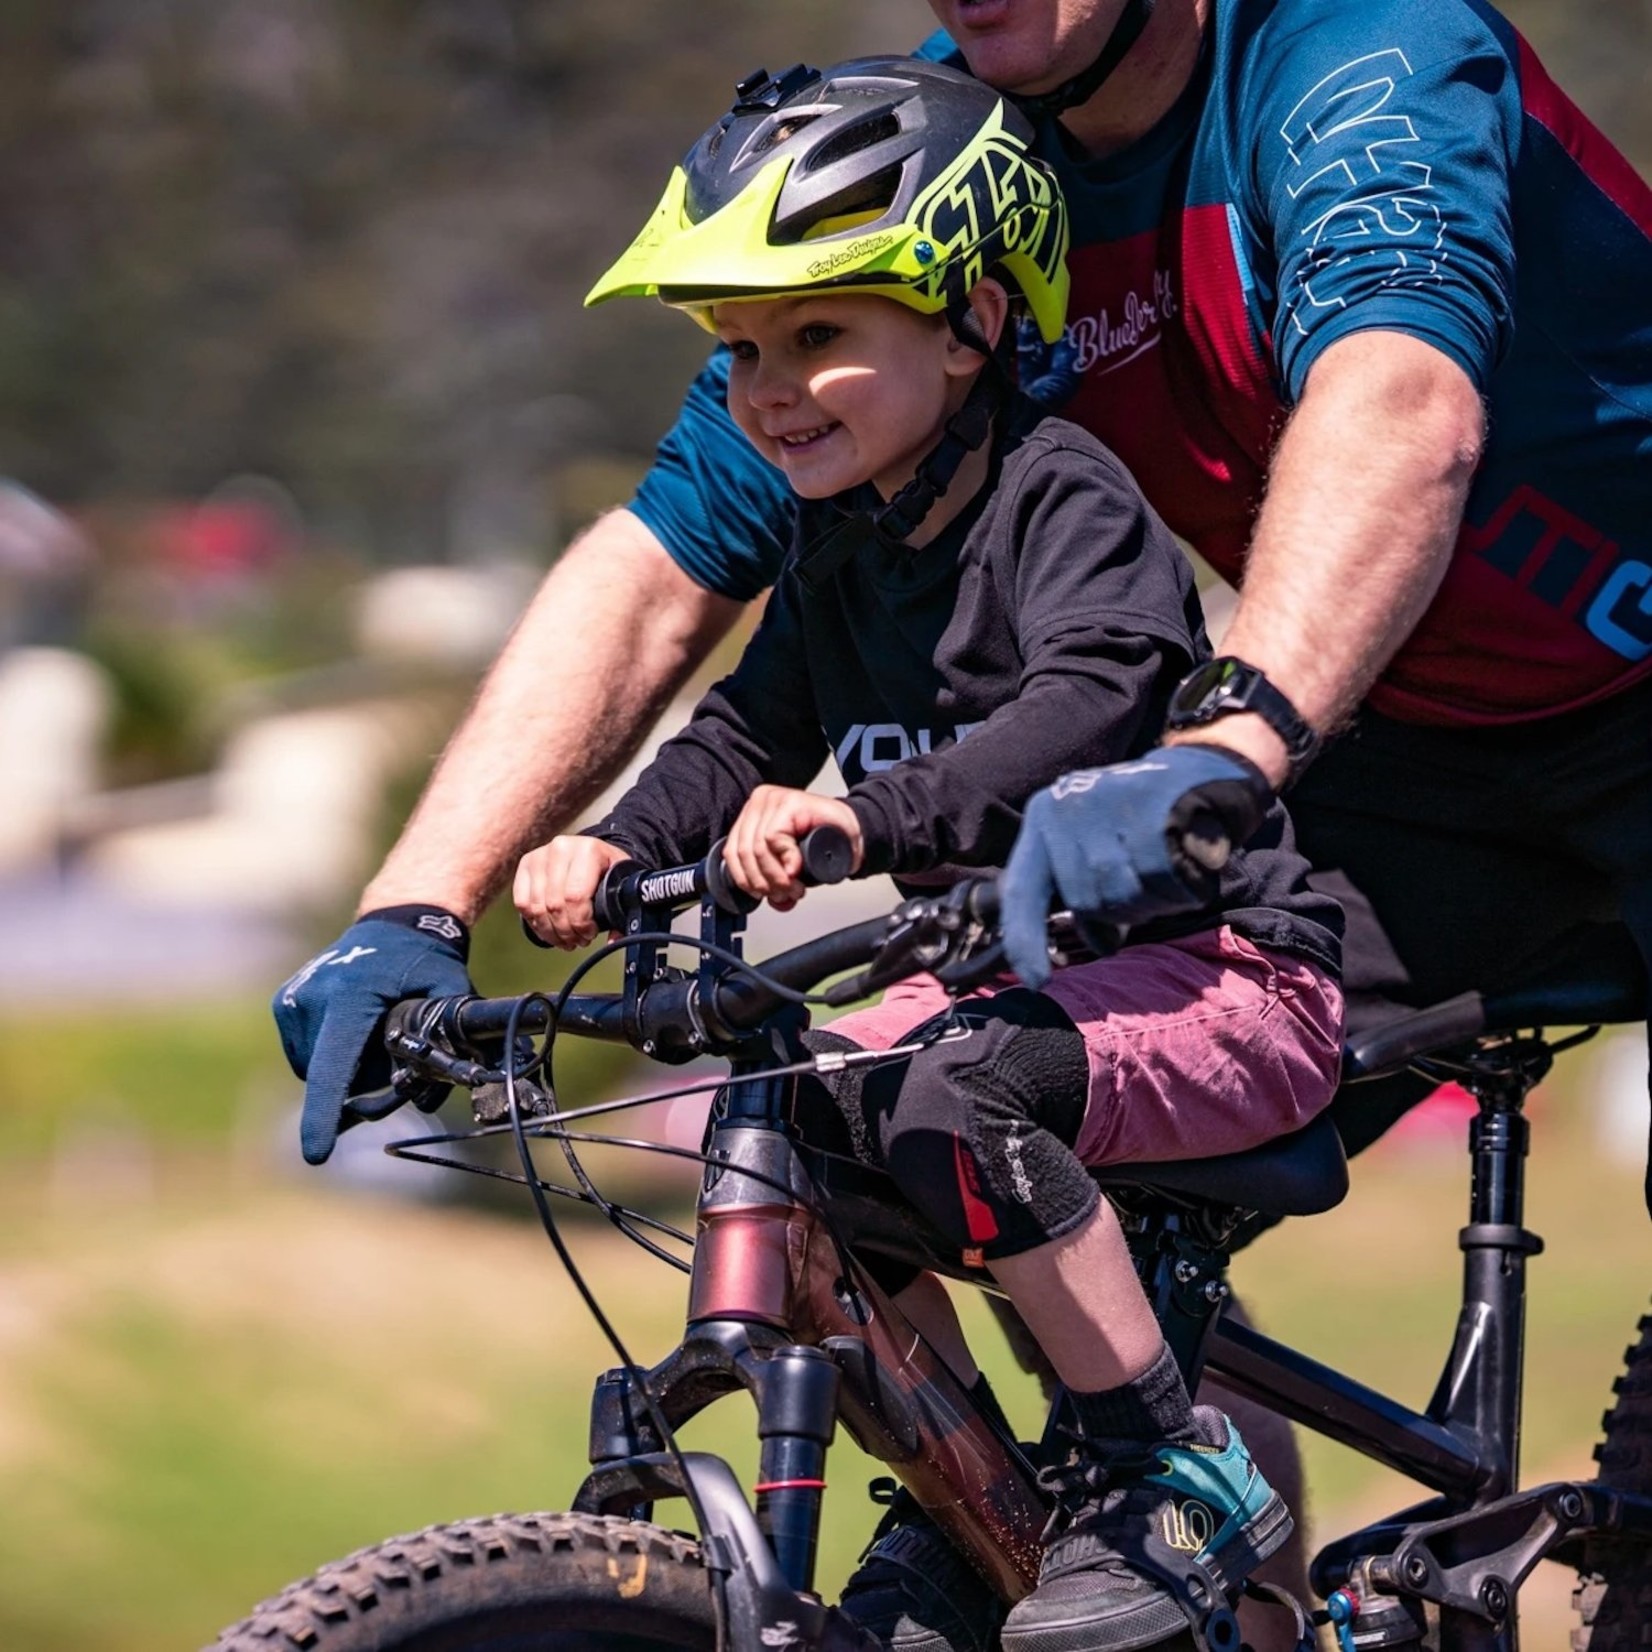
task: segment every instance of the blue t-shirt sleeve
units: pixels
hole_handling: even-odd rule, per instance
[[[944,29],[937,29],[922,42],[912,53],[913,57],[927,61],[948,64],[968,73],[968,67],[960,50]]]
[[[1521,139],[1518,71],[1503,43],[1470,5],[1421,0],[1282,0],[1265,27],[1239,107],[1253,161],[1252,183],[1278,268],[1273,344],[1288,400],[1298,400],[1313,362],[1330,343],[1355,331],[1404,331],[1455,358],[1483,392],[1510,337],[1515,289],[1510,183]]]
[[[780,472],[760,457],[726,411],[729,351],[718,347],[691,385],[675,424],[657,448],[655,462],[629,505],[683,570],[701,586],[734,600],[749,601],[774,582],[790,543],[796,508],[795,498]]]

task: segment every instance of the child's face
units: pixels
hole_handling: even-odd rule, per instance
[[[979,355],[960,346],[943,318],[926,316],[884,296],[836,294],[719,303],[712,311],[718,334],[733,352],[728,393],[730,415],[763,457],[779,467],[800,497],[823,498],[870,480],[886,500],[911,478],[919,461],[932,449],[982,363]]]

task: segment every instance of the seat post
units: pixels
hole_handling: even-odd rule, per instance
[[[1551,1049],[1539,1038],[1514,1038],[1484,1047],[1470,1058],[1459,1078],[1480,1109],[1468,1128],[1472,1169],[1469,1220],[1458,1236],[1464,1259],[1462,1307],[1451,1353],[1427,1414],[1475,1438],[1491,1476],[1481,1495],[1486,1501],[1512,1492],[1517,1484],[1521,1418],[1526,1259],[1543,1251],[1543,1241],[1523,1226],[1525,1162],[1529,1147],[1529,1125],[1522,1112],[1526,1097],[1552,1064]]]
[[[1204,1364],[1207,1346],[1218,1315],[1231,1293],[1226,1278],[1231,1233],[1237,1213],[1226,1207],[1180,1203],[1145,1193],[1134,1199],[1114,1198],[1139,1277],[1169,1347],[1191,1393],[1196,1389]]]

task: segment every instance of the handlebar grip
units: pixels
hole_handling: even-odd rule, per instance
[[[719,839],[704,860],[696,865],[650,872],[631,859],[607,868],[591,898],[598,931],[619,931],[626,928],[628,907],[664,902],[674,909],[707,894],[723,911],[739,916],[751,912],[760,903],[737,886],[727,873],[723,857],[727,838]],[[851,873],[854,850],[847,834],[835,826],[820,826],[805,834],[799,844],[803,859],[802,882],[809,886],[839,882]],[[547,946],[524,921],[522,927],[527,938],[539,947]]]
[[[853,846],[848,834],[835,825],[821,825],[806,833],[799,845],[803,860],[802,881],[807,885],[829,885],[843,881],[850,876],[853,866]]]
[[[724,856],[727,839],[725,835],[714,842],[704,862],[706,890],[712,900],[721,910],[738,916],[748,914],[756,909],[761,902],[736,885],[727,871]]]
[[[617,863],[606,870],[593,894],[593,912],[598,933],[622,928],[622,920],[615,916],[621,910],[617,896],[621,880],[641,870],[638,862],[628,860]],[[521,934],[533,945],[543,950],[553,950],[555,944],[537,935],[525,916],[520,919]]]
[[[593,895],[593,912],[599,936],[605,933],[623,929],[625,922],[620,892],[622,883],[642,870],[640,863],[626,859],[606,869]]]
[[[798,842],[803,864],[800,879],[807,888],[841,882],[849,876],[853,866],[853,845],[846,832],[836,826],[822,825],[809,830]],[[705,862],[707,891],[715,902],[726,911],[741,914],[749,913],[760,903],[732,882],[725,865],[724,852],[727,841],[726,837],[716,840]]]

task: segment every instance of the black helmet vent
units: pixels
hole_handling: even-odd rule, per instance
[[[894,203],[900,190],[903,168],[898,164],[883,169],[827,197],[811,201],[805,214],[794,214],[775,222],[773,230],[777,241],[795,243],[806,239],[821,226],[844,218],[886,213]]]
[[[752,155],[764,154],[783,144],[813,124],[820,118],[818,112],[810,111],[770,125],[758,138],[749,151]]]
[[[893,112],[883,111],[834,135],[807,156],[804,164],[807,171],[818,171],[871,147],[900,136],[901,124]]]

